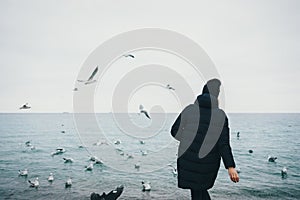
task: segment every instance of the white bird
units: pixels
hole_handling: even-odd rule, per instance
[[[97,156],[91,156],[89,160],[91,161],[95,161],[99,159],[98,158]]]
[[[174,176],[177,176],[178,173],[177,170],[173,165],[169,164],[168,167],[169,165],[172,169],[172,172]]]
[[[66,182],[65,185],[65,187],[71,187],[72,185],[72,181],[71,177],[69,177]]]
[[[140,144],[145,144],[145,141],[141,140],[140,141],[139,140]]]
[[[276,162],[274,161],[278,158],[276,157],[274,157],[269,155],[268,157],[268,161],[271,162]]]
[[[73,163],[75,161],[71,158],[67,158],[65,157],[62,159],[66,162],[64,163]]]
[[[57,148],[55,152],[51,153],[52,156],[61,154],[65,152],[66,150],[63,148]]]
[[[39,183],[38,178],[37,176],[34,181],[28,180],[29,184],[30,182],[30,187],[37,187],[35,188],[39,187]]]
[[[121,142],[120,140],[116,140],[115,142],[114,140],[114,144],[118,145],[122,143]]]
[[[27,176],[28,174],[28,170],[26,169],[22,170],[19,170],[19,175],[22,176]]]
[[[32,146],[30,141],[26,141],[25,144],[27,147],[31,147]]]
[[[134,158],[132,154],[127,154],[127,159],[130,159]]]
[[[35,150],[37,148],[35,146],[31,146],[30,148],[31,150]]]
[[[287,176],[287,168],[285,167],[283,167],[281,171],[281,174],[282,178],[286,178]]]
[[[28,106],[28,103],[27,103],[23,105],[18,109],[30,109],[32,107]]]
[[[140,167],[140,162],[136,163],[134,167],[136,168],[134,169],[139,169]]]
[[[48,179],[49,182],[53,182],[54,180],[54,178],[53,173],[50,173]]]
[[[98,159],[95,159],[95,164],[103,164],[104,162],[100,159],[96,158]]]
[[[145,149],[144,151],[142,150],[141,149],[142,156],[146,156],[148,153]]]
[[[151,187],[150,182],[147,182],[147,183],[143,181],[142,180],[142,184],[143,188],[142,191],[150,191],[151,189]]]
[[[151,118],[146,110],[145,110],[143,105],[140,105],[139,107],[140,113],[143,113],[147,118],[151,119]]]
[[[94,77],[98,71],[98,66],[97,66],[92,73],[88,79],[89,80],[76,80],[79,82],[84,82],[87,86],[87,84],[91,84],[97,81],[92,79],[94,78]]]
[[[93,170],[94,164],[91,162],[87,167],[86,165],[86,170],[90,171]]]
[[[169,84],[167,84],[166,87],[167,89],[172,90],[176,90]]]

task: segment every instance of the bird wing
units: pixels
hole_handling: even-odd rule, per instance
[[[147,118],[151,119],[151,118],[147,112],[146,111],[142,111],[140,112],[144,113]]]
[[[91,81],[94,77],[98,71],[98,66],[97,66],[87,81]]]

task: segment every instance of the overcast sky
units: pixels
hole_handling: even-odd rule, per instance
[[[118,34],[139,28],[152,27],[172,30],[185,35],[199,44],[206,52],[213,61],[221,77],[225,94],[225,111],[230,112],[300,112],[300,66],[300,37],[300,0],[258,0],[246,1],[242,0],[210,1],[138,0],[108,1],[43,0],[27,1],[4,0],[0,2],[0,70],[1,79],[0,92],[0,112],[19,112],[18,107],[27,102],[32,106],[31,112],[73,112],[73,89],[80,69],[83,63],[92,51],[105,41]],[[98,111],[108,112],[112,108],[100,105]],[[179,108],[174,105],[174,111]],[[201,91],[201,84],[199,89],[196,93]],[[132,104],[140,102],[129,102]],[[132,97],[138,99],[141,97]]]

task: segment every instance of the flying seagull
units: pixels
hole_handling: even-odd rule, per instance
[[[23,107],[18,108],[21,109],[30,109],[32,107],[28,106],[28,103],[25,104],[21,106]]]
[[[167,84],[166,87],[167,89],[172,90],[176,90],[169,84]]]
[[[124,187],[125,186],[121,185],[119,186],[115,189],[111,191],[107,194],[104,192],[100,195],[97,193],[95,193],[93,192],[90,197],[91,200],[115,200],[119,198],[122,193],[124,189]]]
[[[143,105],[140,105],[139,107],[140,113],[146,114],[145,115],[146,117],[150,119],[151,119],[151,118],[148,113],[144,108]]]
[[[97,81],[92,79],[94,78],[94,77],[98,71],[98,65],[94,70],[93,72],[88,79],[89,80],[76,80],[79,82],[84,82],[85,84],[85,85],[94,83],[95,82]]]
[[[127,58],[128,57],[135,58],[135,56],[131,54],[126,54],[123,56]]]

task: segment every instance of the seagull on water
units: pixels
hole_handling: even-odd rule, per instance
[[[275,161],[277,158],[278,157],[270,156],[269,154],[268,159],[268,161],[271,162],[275,162]]]
[[[146,156],[148,153],[146,150],[141,150],[142,156]]]
[[[114,144],[118,145],[122,143],[121,142],[120,140],[116,140],[115,142],[114,140]]]
[[[72,181],[71,177],[69,177],[66,182],[65,185],[66,188],[69,187],[73,186],[72,185]]]
[[[145,115],[146,117],[150,119],[151,119],[151,118],[146,110],[145,110],[143,105],[140,105],[139,107],[140,113],[146,114]]]
[[[141,140],[140,141],[139,140],[140,144],[145,144],[145,141]]]
[[[135,169],[140,169],[140,162],[139,162],[134,165]]]
[[[283,167],[281,171],[281,174],[282,178],[286,178],[287,176],[287,168],[285,167]]]
[[[64,148],[57,148],[55,152],[51,153],[52,156],[62,154],[66,151],[65,150]]]
[[[54,178],[53,173],[50,173],[48,179],[49,182],[53,182],[54,180]]]
[[[76,80],[79,82],[84,82],[85,84],[85,85],[94,83],[95,82],[97,81],[92,79],[95,78],[93,77],[97,74],[98,70],[98,66],[97,66],[92,73],[88,79],[89,80]]]
[[[90,171],[93,170],[94,164],[95,163],[89,162],[91,163],[87,166],[85,166],[86,170]]]
[[[19,170],[19,175],[22,176],[27,176],[28,174],[28,170],[26,169],[22,170]]]
[[[151,184],[150,186],[151,183],[150,182],[146,182],[142,181],[141,184],[142,182],[142,187],[143,187],[142,191],[150,191],[151,189]]]
[[[29,184],[30,182],[30,187],[35,187],[35,188],[39,187],[39,183],[38,178],[37,176],[34,181],[28,180]]]
[[[18,109],[30,109],[32,107],[28,106],[28,103],[27,103],[23,105]]]
[[[64,163],[73,163],[75,161],[71,158],[67,158],[65,157],[62,159],[66,162]]]

